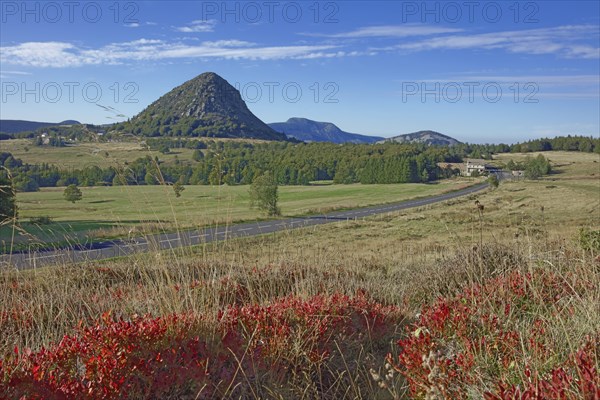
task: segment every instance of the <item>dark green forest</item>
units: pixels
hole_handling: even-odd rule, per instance
[[[187,184],[235,185],[252,183],[253,179],[266,171],[272,171],[278,183],[284,185],[308,185],[311,181],[332,180],[338,183],[385,183],[426,182],[452,175],[454,171],[446,171],[438,167],[437,162],[460,160],[445,148],[423,148],[418,146],[389,144],[372,146],[368,145],[296,144],[281,142],[254,144],[239,142],[210,142],[205,150],[203,145],[193,144],[195,149],[191,159],[168,164],[162,162],[159,157],[147,156],[122,165],[106,168],[91,166],[81,169],[62,169],[54,165],[44,164],[27,164],[7,153],[0,153],[0,164],[11,170],[16,188],[21,191],[34,191],[41,187],[63,186],[73,184],[85,186],[176,183]],[[168,151],[169,144],[150,143],[152,148]]]
[[[20,191],[35,191],[42,187],[66,186],[72,184],[83,186],[114,185],[146,185],[172,183],[199,185],[241,185],[253,183],[253,178],[271,170],[279,185],[306,185],[314,181],[331,180],[335,183],[346,184],[356,183],[376,184],[429,182],[457,175],[458,171],[443,163],[462,162],[464,158],[490,158],[493,153],[550,150],[600,152],[600,140],[587,137],[560,137],[552,139],[541,139],[513,145],[477,145],[461,144],[450,147],[440,147],[417,144],[349,144],[272,142],[256,144],[237,141],[216,141],[186,140],[179,138],[162,138],[148,139],[145,144],[148,148],[165,153],[171,149],[184,147],[194,149],[191,159],[177,159],[174,163],[164,164],[159,158],[147,156],[131,162],[105,168],[90,166],[80,169],[66,169],[47,164],[27,164],[5,152],[0,154],[0,164],[11,171],[16,189]],[[535,167],[540,172],[533,173],[530,177],[538,177],[550,171],[545,167]],[[527,164],[519,168],[527,169]]]

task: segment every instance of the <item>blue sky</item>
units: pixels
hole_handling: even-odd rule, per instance
[[[600,135],[600,1],[459,1],[455,2],[389,1],[259,1],[233,2],[211,1],[36,2],[2,1],[0,41],[0,118],[51,121],[70,119],[99,124],[119,121],[137,114],[158,97],[202,72],[214,71],[239,88],[250,109],[265,122],[280,122],[294,116],[332,122],[346,131],[387,137],[428,128],[472,143],[513,142],[539,137],[569,134]]]

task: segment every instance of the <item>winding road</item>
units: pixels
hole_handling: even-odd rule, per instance
[[[235,224],[230,226],[216,227],[173,233],[151,235],[130,240],[118,240],[94,243],[93,247],[81,248],[67,248],[59,250],[18,253],[0,256],[0,268],[15,268],[21,270],[42,267],[54,264],[71,263],[125,256],[137,253],[195,245],[228,239],[260,235],[281,231],[323,224],[345,220],[351,220],[379,214],[428,205],[471,194],[482,190],[488,187],[488,183],[483,183],[444,194],[400,202],[329,213],[320,215]]]

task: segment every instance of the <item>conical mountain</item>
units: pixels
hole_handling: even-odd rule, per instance
[[[259,119],[248,109],[239,92],[223,78],[211,71],[200,75],[175,88],[157,100],[119,129],[139,135],[148,136],[218,137],[239,138],[251,138],[269,140],[285,140],[286,136],[275,131]]]

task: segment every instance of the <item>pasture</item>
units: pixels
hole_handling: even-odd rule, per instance
[[[175,158],[191,161],[193,150],[184,148],[178,149],[172,149],[170,153],[165,154],[144,148],[139,140],[129,142],[125,141],[119,142],[84,142],[68,145],[64,147],[40,146],[33,145],[29,139],[14,139],[0,142],[2,152],[10,152],[13,156],[31,164],[46,163],[65,168],[82,169],[89,166],[97,166],[103,168],[132,161],[148,155],[152,157],[158,156],[167,163],[174,162]]]
[[[123,237],[161,231],[170,231],[221,224],[228,224],[265,218],[259,211],[250,207],[249,186],[187,186],[178,199],[170,186],[164,185],[141,186],[82,187],[83,199],[74,204],[63,199],[63,188],[43,188],[39,192],[19,193],[17,199],[22,230],[13,231],[7,226],[0,228],[5,248],[11,243],[20,246],[27,244],[50,244],[86,242],[93,239]],[[431,184],[365,185],[356,184],[350,185],[280,186],[279,191],[279,202],[283,216],[297,216],[399,201],[436,194],[461,188],[475,182],[467,179],[454,179]],[[38,223],[40,217],[49,217],[51,224]]]

